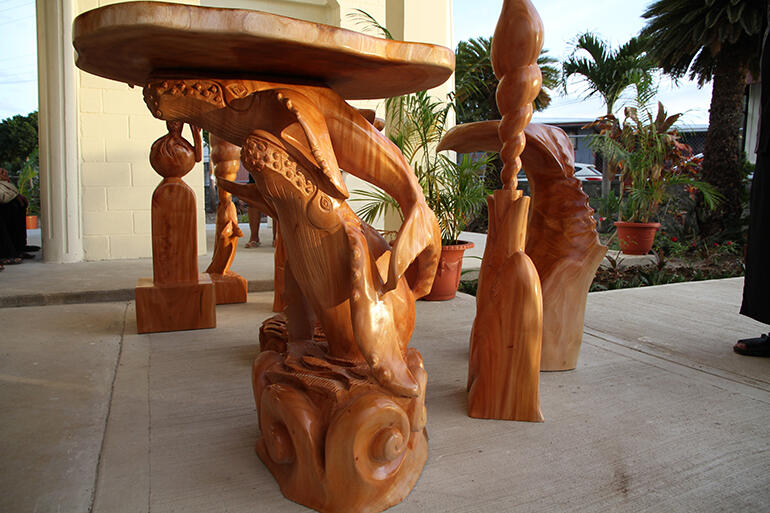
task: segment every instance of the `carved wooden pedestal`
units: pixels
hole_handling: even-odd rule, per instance
[[[135,290],[138,332],[142,333],[207,328],[216,327],[214,286],[208,275],[198,274],[195,193],[180,178],[191,170],[196,160],[197,152],[181,135],[182,122],[167,122],[169,133],[154,143],[150,155],[150,161],[154,169],[164,178],[153,193],[152,208],[153,279],[140,279]]]
[[[416,482],[427,458],[424,399],[426,376],[419,353],[407,347],[414,328],[415,300],[430,291],[440,252],[440,231],[434,214],[429,210],[416,176],[397,147],[345,99],[378,99],[435,87],[451,76],[455,62],[449,48],[379,39],[344,30],[248,10],[215,9],[158,2],[135,2],[105,6],[78,16],[73,29],[78,67],[105,77],[143,86],[145,103],[156,118],[197,125],[242,149],[241,158],[256,183],[245,185],[218,178],[219,187],[251,203],[280,222],[281,239],[285,249],[284,292],[288,322],[282,352],[264,351],[254,364],[254,382],[261,432],[258,452],[288,497],[324,512],[375,512],[400,502]],[[342,169],[384,190],[398,202],[405,220],[392,247],[358,218],[348,204]],[[310,341],[316,322],[322,327],[328,341]],[[413,262],[417,274],[410,287],[402,275]],[[231,241],[237,232],[218,226],[223,241]],[[226,264],[215,269],[225,275]]]
[[[525,252],[531,257],[541,279],[543,299],[543,336],[540,369],[546,371],[572,370],[576,367],[582,340],[587,294],[596,272],[607,250],[599,241],[596,225],[588,199],[574,175],[574,151],[568,136],[561,129],[546,125],[531,124],[527,128],[527,148],[521,157],[528,175],[533,198],[533,204]]]
[[[261,434],[256,449],[259,456],[275,477],[287,498],[322,512],[336,513],[349,512],[375,513],[401,502],[414,485],[427,458],[426,413],[424,402],[427,377],[419,352],[408,349],[406,360],[410,370],[418,381],[420,391],[417,397],[409,398],[396,397],[377,383],[369,366],[363,362],[338,359],[330,356],[322,334],[316,340],[287,343],[281,330],[281,318],[265,321],[273,326],[260,332],[260,343],[267,347],[284,348],[284,354],[269,350],[262,352],[253,365],[253,384]]]
[[[522,191],[498,190],[488,198],[489,212],[489,227],[486,247],[479,276],[477,296],[477,311],[471,335],[468,386],[468,413],[471,417],[494,419],[528,421],[543,421],[539,401],[539,376],[543,317],[539,278],[534,265],[524,251],[529,198],[522,196]]]
[[[215,284],[217,304],[242,303],[247,301],[248,284],[246,279],[234,272],[230,271],[230,267],[235,256],[238,240],[243,234],[238,225],[237,212],[230,193],[220,187],[217,188],[219,202],[217,208],[215,246],[211,262],[206,271]],[[211,133],[210,137],[211,151],[211,164],[217,179],[234,180],[240,166],[240,148]]]

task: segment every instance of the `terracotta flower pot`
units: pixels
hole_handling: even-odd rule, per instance
[[[37,229],[39,225],[38,224],[38,216],[36,215],[27,215],[26,218],[26,229]]]
[[[660,223],[638,223],[622,222],[618,221],[613,224],[617,229],[618,239],[621,251],[627,255],[645,255],[649,253],[653,245],[655,234],[660,227]]]
[[[462,260],[464,251],[474,247],[473,242],[458,241],[456,245],[442,246],[442,250],[437,271],[431,291],[423,299],[432,301],[447,300],[454,298],[458,288],[462,270]]]

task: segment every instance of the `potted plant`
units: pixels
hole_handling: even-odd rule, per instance
[[[459,240],[459,236],[483,204],[488,193],[483,181],[482,171],[487,167],[488,158],[475,159],[466,154],[458,163],[434,149],[445,132],[448,114],[452,105],[431,98],[426,91],[417,93],[388,100],[387,107],[390,126],[388,134],[392,141],[398,146],[413,169],[421,186],[428,205],[435,213],[442,233],[442,252],[432,290],[424,299],[429,300],[448,300],[456,295],[461,273],[462,259],[465,250],[473,247],[473,243]],[[353,200],[363,202],[357,213],[366,223],[372,223],[381,215],[396,213],[403,220],[403,216],[395,200],[382,191],[357,191],[359,198]]]
[[[39,170],[38,151],[37,147],[27,158],[22,167],[19,173],[17,181],[19,194],[25,197],[28,201],[26,221],[26,229],[35,229],[39,227],[38,218],[40,211]]]
[[[692,155],[692,149],[678,140],[678,134],[672,127],[682,114],[668,116],[662,104],[658,102],[658,111],[655,119],[647,108],[640,114],[637,108],[629,107],[625,108],[625,119],[622,126],[613,115],[602,117],[594,123],[600,127],[600,135],[593,140],[593,147],[609,160],[609,165],[620,169],[620,186],[618,220],[615,224],[621,252],[630,255],[644,255],[649,253],[656,233],[660,226],[659,220],[673,196],[677,186],[693,194],[698,191],[702,194],[706,205],[713,209],[721,197],[713,185],[697,180],[683,165]]]

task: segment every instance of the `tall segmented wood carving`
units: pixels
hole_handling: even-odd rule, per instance
[[[477,313],[471,336],[468,388],[469,398],[469,413],[470,417],[528,421],[543,421],[539,403],[539,377],[542,335],[542,290],[535,266],[525,252],[529,199],[516,189],[516,176],[521,168],[520,156],[525,146],[524,130],[531,118],[533,101],[540,90],[542,77],[536,60],[542,47],[543,29],[539,15],[529,0],[505,0],[493,40],[491,57],[495,74],[500,80],[496,98],[502,117],[498,134],[503,144],[501,155],[504,165],[502,172],[503,189],[495,191],[488,199],[489,213],[489,232],[480,274],[477,296]]]

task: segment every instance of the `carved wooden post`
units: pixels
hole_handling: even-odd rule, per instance
[[[216,221],[216,233],[215,246],[211,262],[206,271],[216,286],[216,304],[243,303],[247,301],[248,284],[245,278],[229,270],[235,256],[238,240],[243,234],[239,228],[236,208],[232,201],[232,194],[218,186],[218,203]],[[211,164],[214,170],[214,174],[217,179],[234,180],[240,167],[240,147],[230,143],[210,133],[211,153]]]
[[[150,156],[151,166],[164,178],[153,193],[152,206],[153,279],[141,278],[135,290],[137,315],[137,328],[139,333],[208,328],[216,327],[214,286],[207,274],[198,274],[196,214],[196,204],[194,192],[181,178],[191,170],[198,158],[197,150],[181,136],[183,123],[171,120],[167,125],[169,133],[155,141],[152,146]]]
[[[499,137],[503,144],[501,155],[504,165],[501,175],[504,187],[489,198],[489,232],[479,278],[477,297],[477,314],[472,331],[468,384],[469,416],[510,420],[543,421],[539,406],[539,377],[542,334],[542,296],[539,279],[534,265],[524,251],[529,201],[518,189],[516,176],[521,168],[520,156],[525,145],[524,129],[531,119],[533,101],[541,88],[541,76],[537,61],[542,44],[543,33],[542,22],[529,0],[505,0],[493,40],[492,61],[496,76],[501,80],[497,90],[497,103],[503,117],[499,129]]]

